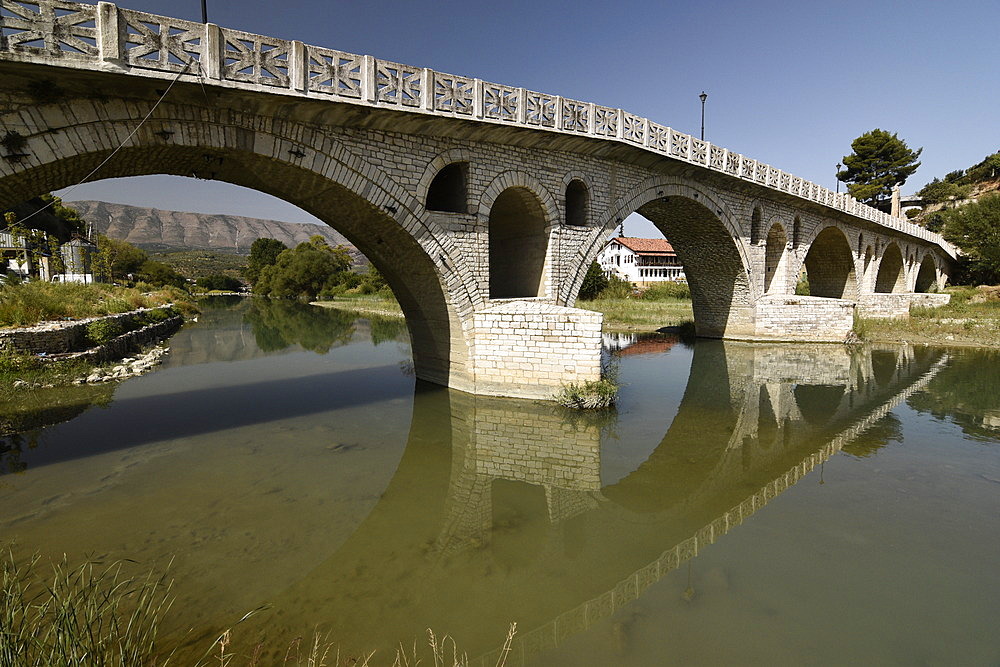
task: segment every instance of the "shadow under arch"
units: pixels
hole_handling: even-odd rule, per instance
[[[892,242],[885,248],[878,266],[874,287],[874,293],[897,293],[905,291],[906,273],[904,266],[903,256],[898,244]]]
[[[920,293],[929,291],[937,284],[937,269],[934,258],[932,253],[927,253],[921,261],[915,281],[915,286],[914,291]]]
[[[204,112],[218,114],[218,118],[191,120],[184,106],[161,105],[162,113],[171,115],[170,121],[159,119],[142,128],[112,156],[137,123],[124,110],[108,103],[109,108],[98,114],[103,120],[78,123],[46,132],[46,143],[60,148],[39,154],[39,163],[12,167],[7,175],[0,168],[0,210],[47,192],[56,191],[81,182],[99,167],[100,179],[161,174],[222,181],[263,192],[298,206],[340,232],[360,250],[383,275],[403,309],[412,342],[415,371],[421,379],[452,386],[467,384],[465,364],[468,354],[457,311],[470,308],[475,298],[469,287],[475,283],[440,241],[445,235],[418,215],[422,205],[385,175],[377,173],[360,158],[314,128],[287,121],[268,119],[273,125],[262,130],[254,115],[239,116],[222,109]],[[54,107],[68,118],[92,118],[101,101],[76,99]],[[169,142],[153,132],[159,126],[169,123]],[[450,292],[443,283],[452,271],[460,273]],[[39,134],[28,138],[37,143]]]
[[[854,257],[847,237],[841,229],[835,226],[830,226],[821,230],[812,241],[803,262],[807,273],[811,296],[857,300],[859,288],[855,270]]]

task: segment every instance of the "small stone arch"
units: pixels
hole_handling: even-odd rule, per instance
[[[546,295],[548,290],[546,279],[549,249],[549,239],[559,215],[555,200],[535,178],[521,172],[504,172],[487,187],[480,202],[479,217],[488,235],[488,256],[489,298],[532,298]]]
[[[577,179],[573,179],[567,185],[565,191],[565,223],[570,226],[582,227],[587,226],[589,220],[590,200],[590,190],[584,181]]]
[[[813,240],[804,261],[809,280],[810,294],[814,296],[843,299],[857,299],[858,287],[852,250],[848,238],[840,228],[835,226],[828,226],[820,231]]]
[[[874,286],[874,293],[896,293],[905,291],[906,275],[904,268],[902,252],[896,243],[890,243],[885,249],[880,260]]]
[[[915,283],[915,292],[929,292],[937,283],[937,268],[933,254],[929,252],[924,255],[924,257],[920,264]]]
[[[464,149],[452,149],[439,154],[429,163],[417,185],[417,195],[428,211],[459,213],[470,213],[470,204],[469,179],[472,161],[472,153]]]
[[[764,292],[780,294],[786,292],[787,250],[788,241],[785,229],[781,223],[775,222],[771,226],[768,232],[765,245],[764,284]]]

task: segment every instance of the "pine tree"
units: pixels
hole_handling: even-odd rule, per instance
[[[848,184],[848,192],[856,199],[872,205],[890,197],[893,186],[902,184],[921,165],[917,160],[923,148],[913,151],[895,134],[877,128],[861,135],[852,142],[853,153],[843,158],[845,169],[837,173],[837,179]]]

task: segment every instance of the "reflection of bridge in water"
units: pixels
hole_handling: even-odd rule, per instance
[[[701,343],[695,346],[690,377],[681,406],[654,452],[631,473],[612,484],[602,484],[600,473],[601,435],[615,423],[583,414],[573,417],[546,405],[418,387],[408,445],[392,482],[365,521],[340,549],[275,600],[276,608],[295,611],[296,618],[331,619],[333,637],[351,637],[369,648],[385,637],[415,637],[428,626],[447,630],[484,665],[496,663],[495,642],[511,620],[520,628],[509,664],[520,662],[605,619],[737,526],[846,445],[879,437],[865,434],[903,400],[924,386],[947,360],[941,351],[903,347],[878,349]],[[451,443],[442,442],[441,433],[450,433]]]

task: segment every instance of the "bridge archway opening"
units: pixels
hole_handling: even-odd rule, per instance
[[[858,292],[853,256],[848,239],[838,227],[827,227],[819,233],[813,241],[805,258],[804,264],[809,283],[809,292],[811,296],[842,299],[855,299]]]
[[[738,326],[734,321],[744,308],[750,309],[752,291],[746,265],[731,231],[720,217],[722,210],[708,207],[710,203],[678,195],[657,198],[639,207],[637,212],[650,221],[669,240],[683,268],[691,294],[693,315],[698,335],[708,337],[721,337]]]
[[[445,166],[434,177],[428,189],[425,208],[430,211],[460,213],[468,213],[468,199],[467,176],[469,166],[467,162],[455,162]]]
[[[921,262],[916,279],[915,288],[915,292],[929,292],[936,284],[936,267],[933,257],[928,253]]]
[[[787,237],[781,223],[776,223],[771,226],[766,239],[764,285],[764,292],[780,294],[786,292],[786,255]]]
[[[500,193],[494,201],[490,210],[488,222],[489,238],[489,274],[490,298],[518,298],[539,296],[543,289],[544,268],[548,245],[547,222],[544,208],[536,195],[525,187],[511,187]]]
[[[905,291],[905,273],[903,263],[903,257],[898,245],[892,243],[885,249],[877,272],[874,289],[875,293],[892,293]]]
[[[586,226],[588,219],[589,202],[590,198],[589,191],[585,183],[578,179],[574,179],[567,186],[565,194],[565,221],[567,225],[574,226]]]
[[[245,145],[223,148],[175,143],[170,146],[155,138],[155,142],[122,148],[97,174],[100,180],[138,176],[169,175],[224,182],[265,193],[306,211],[339,232],[362,253],[383,276],[402,308],[410,338],[415,374],[422,379],[445,385],[452,383],[453,374],[464,371],[468,352],[462,342],[461,326],[442,285],[434,261],[422,244],[392,215],[403,208],[402,202],[394,199],[390,185],[368,180],[353,188],[303,166],[247,149]],[[92,133],[115,143],[94,153],[63,143],[64,153],[36,167],[19,170],[0,180],[0,211],[47,192],[55,192],[82,182],[118,143],[113,123],[108,131]],[[387,202],[376,206],[370,199]],[[178,123],[177,136],[185,129]],[[342,173],[356,173],[344,167]]]

